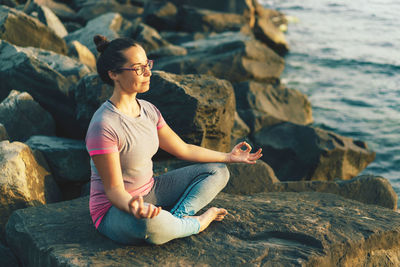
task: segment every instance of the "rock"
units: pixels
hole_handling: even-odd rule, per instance
[[[77,17],[76,12],[67,5],[63,3],[52,1],[54,0],[28,0],[30,1],[26,1],[23,11],[24,10],[25,13],[30,13],[33,8],[38,5],[40,6],[44,6],[48,8],[59,18],[63,21],[76,21]]]
[[[166,57],[184,56],[187,55],[187,49],[184,48],[179,46],[173,45],[168,45],[163,47],[162,47],[154,51],[149,51],[151,52],[147,53],[147,56],[152,59],[156,59]]]
[[[83,65],[76,65],[78,62],[66,57],[59,56],[60,58],[55,57],[51,52],[41,53],[33,53],[34,48],[23,48],[12,45],[4,41],[0,40],[0,81],[0,99],[3,100],[9,93],[13,89],[27,92],[45,109],[55,118],[57,135],[78,138],[83,135],[76,130],[76,123],[74,112],[74,105],[70,90],[74,84],[74,79],[68,79],[60,73],[68,74],[70,78],[80,74],[81,69],[84,73],[87,68]],[[48,65],[46,60],[50,61]]]
[[[206,9],[222,12],[228,13],[245,14],[243,15],[254,13],[254,4],[252,0],[221,0],[217,1],[209,0],[167,0],[173,3],[177,6],[181,6],[184,5]]]
[[[7,132],[6,129],[2,123],[0,123],[0,141],[7,140],[9,140],[9,137]]]
[[[55,124],[51,115],[45,110],[26,92],[19,92],[15,90],[12,90],[7,98],[0,103],[0,122],[4,125],[7,130],[8,135],[12,141],[26,141],[31,136],[37,134],[55,135]]]
[[[143,16],[145,23],[152,27],[153,27],[159,31],[176,31],[178,28],[178,10],[176,6],[172,3],[168,1],[163,2],[163,1],[157,2],[159,1],[147,1],[144,10]]]
[[[68,56],[75,58],[80,62],[84,64],[92,69],[96,69],[96,59],[92,52],[85,46],[80,43],[81,42],[75,41],[73,41],[69,43],[68,48]]]
[[[239,116],[237,112],[235,112],[234,123],[232,130],[231,137],[231,146],[233,149],[233,146],[240,142],[239,140],[243,138],[248,136],[250,132],[250,129],[245,123]]]
[[[223,190],[223,192],[234,194],[246,195],[251,194],[262,192],[266,192],[271,191],[273,184],[279,182],[274,173],[271,167],[267,164],[261,161],[257,161],[257,163],[253,165],[246,164],[240,163],[241,164],[236,163],[227,165],[230,173],[230,177],[229,181],[227,185]]]
[[[206,37],[214,35],[214,33],[210,33],[196,32],[194,33],[184,32],[160,31],[160,36],[169,42],[176,45],[180,45],[181,44],[195,41],[205,39]]]
[[[271,48],[279,55],[284,56],[289,50],[289,46],[282,31],[273,23],[272,18],[274,11],[266,9],[261,13],[256,16],[255,24],[253,30],[254,34],[256,38],[267,44]]]
[[[230,137],[234,119],[235,105],[233,87],[228,81],[220,80],[210,76],[200,75],[176,75],[160,71],[154,71],[151,80],[151,89],[139,97],[149,101],[158,107],[169,126],[183,139],[187,142],[220,151],[226,151],[230,150]]]
[[[36,135],[31,137],[26,143],[31,149],[40,151],[44,156],[47,161],[56,181],[61,182],[87,182],[90,178],[90,157],[86,149],[85,142],[82,140],[77,140],[51,136]]]
[[[113,0],[89,0],[84,3],[79,10],[77,14],[78,18],[82,21],[85,22],[89,21],[109,12],[118,13],[125,18],[129,19],[133,19],[142,15],[144,8],[133,5],[126,3],[122,4],[117,1]]]
[[[65,41],[61,38],[52,30],[38,20],[29,16],[22,12],[15,9],[4,6],[0,6],[0,38],[6,41],[19,46],[31,46],[53,51],[60,54],[67,54],[67,47]]]
[[[26,5],[25,4],[24,12],[36,18],[45,25],[49,27],[51,29],[61,38],[65,37],[68,33],[65,27],[58,17],[54,14],[52,10],[46,6],[42,6],[34,2],[28,1]]]
[[[366,143],[361,141],[356,140],[314,127],[298,125],[287,122],[270,127],[265,128],[254,134],[254,142],[263,149],[263,156],[261,159],[271,166],[279,180],[283,181],[308,180],[332,180],[336,178],[347,180],[353,178],[375,159],[375,152],[369,150]]]
[[[197,235],[175,240],[159,246],[140,245],[132,246],[122,246],[102,236],[94,229],[88,210],[88,197],[54,204],[15,211],[10,218],[7,227],[7,242],[24,266],[95,266],[99,265],[112,266],[129,266],[133,265],[148,266],[160,265],[174,266],[178,265],[187,266],[197,265],[220,266],[254,265],[279,266],[382,266],[382,264],[372,265],[382,260],[392,263],[385,266],[395,266],[400,264],[399,246],[400,234],[400,214],[391,210],[344,199],[336,195],[311,192],[305,193],[260,193],[253,196],[230,195],[221,193],[210,205],[224,207],[231,213],[221,222],[214,222],[203,232]]]
[[[246,81],[252,79],[260,81],[266,81],[277,80],[284,68],[284,60],[269,48],[260,42],[252,39],[239,33],[226,33],[215,35],[206,39],[180,45],[188,49],[188,56],[179,56],[172,58],[160,59],[154,67],[157,69],[178,74],[207,74],[221,79],[225,79],[231,82],[237,82]]]
[[[85,27],[71,33],[64,38],[68,44],[75,40],[86,46],[94,55],[98,54],[94,43],[93,38],[96,34],[100,34],[106,37],[110,40],[112,40],[119,37],[118,31],[121,29],[123,19],[121,15],[117,13],[107,13],[88,21]]]
[[[96,74],[89,74],[81,79],[76,88],[74,92],[75,101],[76,105],[76,118],[79,123],[79,131],[86,133],[89,124],[92,117],[94,113],[100,106],[104,102],[112,95],[113,91],[113,87],[106,84],[101,81],[100,77]]]
[[[162,47],[171,45],[170,44],[170,43],[163,39],[155,29],[139,21],[137,21],[132,27],[131,31],[132,33],[132,38],[136,41],[140,43],[142,45],[146,52],[148,52],[159,49]]]
[[[17,259],[15,256],[8,247],[5,246],[0,243],[0,266],[19,266]]]
[[[380,206],[394,210],[397,210],[397,205],[398,197],[396,193],[388,180],[382,177],[370,175],[362,175],[350,180],[342,181],[344,180],[326,181],[302,181],[280,182],[274,183],[272,187],[268,187],[268,190],[263,190],[267,192],[303,192],[310,191],[326,193],[331,193],[342,196],[342,197],[359,201],[366,204],[371,204]],[[243,185],[247,183],[242,182]]]
[[[182,31],[195,32],[217,32],[217,33],[229,31],[240,31],[243,26],[247,24],[246,18],[243,16],[238,14],[218,12],[205,9],[192,8],[187,6],[182,6],[178,15],[178,29]]]
[[[1,3],[1,5],[9,6],[10,7],[15,8],[19,5],[18,4],[16,0],[2,0]]]
[[[286,121],[298,124],[305,125],[309,124],[313,122],[311,105],[306,95],[297,90],[287,88],[283,85],[274,83],[262,83],[251,81],[247,81],[234,85],[237,109],[239,115],[250,128],[252,132],[259,131],[261,128],[271,126]]]
[[[59,201],[61,199],[58,187],[55,183],[44,158],[38,153],[33,154],[29,147],[22,143],[18,142],[0,141],[0,193],[0,236],[2,237],[4,233],[4,227],[10,214],[17,209]]]

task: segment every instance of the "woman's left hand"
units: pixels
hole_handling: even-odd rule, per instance
[[[261,147],[257,152],[253,153],[250,153],[252,149],[250,145],[247,142],[243,141],[235,146],[232,150],[228,155],[229,159],[228,157],[230,163],[242,163],[255,164],[258,159],[262,156],[261,151],[262,151]],[[246,148],[244,151],[242,148],[244,145]]]

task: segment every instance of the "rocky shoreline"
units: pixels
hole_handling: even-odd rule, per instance
[[[219,1],[193,0],[148,1],[144,0],[93,1],[9,0],[0,4],[0,141],[0,201],[0,266],[48,266],[215,265],[352,266],[395,266],[400,264],[400,217],[397,211],[397,196],[387,179],[372,175],[357,176],[376,157],[365,142],[345,137],[313,126],[311,105],[306,95],[281,83],[280,76],[284,68],[284,56],[290,49],[281,30],[287,28],[285,16],[277,11],[265,9],[254,0],[223,0]],[[222,151],[229,151],[236,142],[246,140],[255,147],[262,147],[264,155],[256,165],[229,164],[231,179],[224,191],[212,204],[226,207],[231,215],[221,223],[216,223],[199,235],[173,241],[163,246],[119,246],[96,232],[90,221],[88,203],[90,173],[89,156],[85,148],[84,136],[92,114],[111,94],[112,88],[102,83],[95,71],[96,53],[92,39],[95,34],[101,34],[111,39],[122,36],[128,36],[140,42],[155,62],[150,91],[138,97],[151,101],[159,108],[169,125],[187,142]],[[179,161],[160,151],[154,158],[154,173],[159,174],[191,163]]]

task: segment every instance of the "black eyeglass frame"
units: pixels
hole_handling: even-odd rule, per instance
[[[117,69],[116,71],[125,71],[123,70],[131,71],[135,71],[135,73],[139,76],[143,75],[145,73],[146,69],[146,68],[150,68],[148,69],[151,70],[154,64],[154,61],[152,60],[147,60],[147,63],[145,64],[141,64],[141,65],[137,67],[129,68],[126,67]]]

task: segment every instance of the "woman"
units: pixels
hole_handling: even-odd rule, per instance
[[[154,244],[161,244],[173,239],[184,237],[201,232],[214,220],[221,221],[228,212],[222,208],[212,207],[200,216],[194,216],[196,212],[205,206],[221,191],[228,181],[229,173],[223,162],[243,162],[253,164],[262,156],[260,149],[255,153],[250,153],[251,147],[245,142],[239,144],[229,153],[222,153],[186,143],[168,126],[157,108],[149,102],[135,98],[137,94],[149,91],[152,62],[147,57],[143,48],[132,40],[127,38],[119,38],[109,42],[104,36],[96,35],[94,41],[100,54],[97,63],[97,71],[102,80],[114,87],[113,95],[95,112],[89,126],[86,138],[87,148],[91,157],[92,174],[91,179],[90,212],[96,228],[104,235],[117,242],[125,244],[135,244],[144,241]],[[181,159],[197,162],[215,162],[206,164],[198,164],[172,171],[154,178],[151,159],[159,147]],[[241,150],[242,145],[247,150]]]

